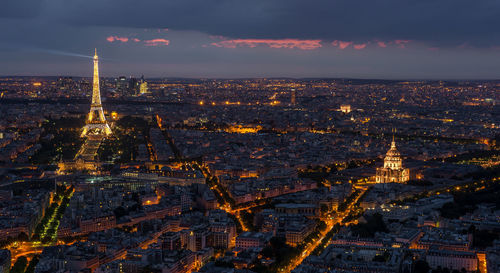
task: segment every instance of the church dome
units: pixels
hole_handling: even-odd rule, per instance
[[[389,150],[386,154],[386,156],[384,160],[384,168],[387,168],[395,170],[403,168],[402,167],[402,161],[400,152],[398,151],[394,140],[393,140],[391,144],[391,148]]]
[[[391,147],[386,154],[387,157],[400,157],[401,155],[399,151],[398,151],[394,141],[393,141],[391,145]]]

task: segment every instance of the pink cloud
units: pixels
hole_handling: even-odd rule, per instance
[[[408,40],[394,40],[394,43],[400,47],[401,48],[405,48],[407,43],[411,42]]]
[[[146,46],[164,46],[169,45],[170,41],[165,39],[158,38],[156,39],[148,40],[144,40],[145,47]]]
[[[365,49],[369,44],[375,43],[378,47],[383,48],[385,48],[392,45],[392,46],[396,46],[400,48],[406,48],[407,44],[411,42],[411,40],[407,40],[397,39],[399,40],[387,41],[372,40],[356,44],[354,42],[350,41],[346,41],[334,40],[331,44],[332,46],[337,47],[342,50],[352,46],[353,49],[360,50]]]
[[[137,38],[133,38],[132,41],[136,42],[140,42],[141,40]]]
[[[353,45],[354,49],[359,50],[363,49],[368,45],[365,43],[363,44],[355,44]]]
[[[267,46],[271,48],[284,48],[291,49],[295,48],[303,50],[311,50],[316,49],[322,47],[321,40],[310,40],[288,39],[234,39],[232,40],[225,40],[217,42],[211,43],[213,46],[226,48],[247,47],[253,48],[262,45]],[[217,35],[212,38],[219,38]]]
[[[105,39],[109,42],[119,41],[122,42],[128,42],[129,38],[125,37],[111,36],[110,36]]]
[[[353,44],[353,42],[343,41],[336,40],[332,42],[332,45],[336,47],[338,46],[340,50],[341,48],[342,50],[348,47],[352,44]]]

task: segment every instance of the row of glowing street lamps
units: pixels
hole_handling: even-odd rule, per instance
[[[308,243],[307,247],[303,250],[302,254],[298,256],[296,260],[292,261],[288,266],[278,269],[282,272],[291,272],[295,268],[302,263],[302,261],[312,253],[321,243],[325,238],[328,232],[332,230],[337,223],[342,223],[342,220],[349,215],[350,212],[359,199],[363,196],[364,192],[368,189],[361,189],[361,192],[357,196],[349,205],[345,211],[337,213],[334,217],[330,217],[326,219],[327,228],[322,231],[320,237],[314,242]]]

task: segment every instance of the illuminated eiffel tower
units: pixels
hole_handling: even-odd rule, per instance
[[[93,88],[92,101],[90,111],[81,135],[82,137],[92,135],[110,135],[112,132],[109,126],[106,121],[103,110],[101,102],[99,83],[98,58],[96,50],[93,59],[94,66],[93,83]]]

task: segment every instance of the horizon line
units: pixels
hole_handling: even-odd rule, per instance
[[[500,81],[500,78],[495,79],[489,78],[436,78],[388,78],[352,77],[293,77],[285,76],[255,77],[190,77],[174,76],[166,77],[157,76],[153,77],[143,77],[146,79],[173,79],[196,80],[231,80],[266,79],[277,79],[300,80],[361,80],[384,81],[396,81],[400,82],[405,81],[446,81],[450,82],[471,81]],[[38,77],[42,78],[57,77],[86,78],[92,78],[93,76],[57,75],[0,75],[0,78],[19,77]],[[117,76],[100,76],[100,78],[114,78],[125,77],[129,78],[133,77],[138,78],[142,76],[128,76],[121,75]]]

